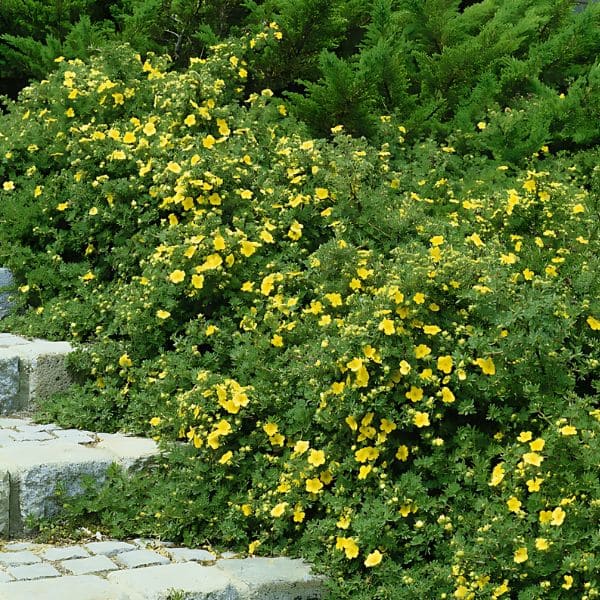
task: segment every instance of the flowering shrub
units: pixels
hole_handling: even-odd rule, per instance
[[[0,258],[19,278],[22,313],[8,323],[24,333],[70,338],[83,346],[70,359],[81,380],[74,390],[45,404],[45,415],[64,424],[144,432],[161,440],[170,453],[156,470],[131,480],[114,472],[109,488],[70,503],[72,523],[83,517],[116,534],[133,533],[244,548],[250,553],[299,552],[328,571],[334,598],[592,598],[598,596],[598,476],[600,411],[597,405],[600,316],[598,201],[568,159],[553,159],[543,148],[525,173],[429,143],[404,149],[403,132],[384,119],[389,141],[377,149],[334,128],[332,141],[310,139],[269,90],[243,98],[247,54],[278,33],[274,24],[257,37],[215,47],[210,58],[194,60],[184,73],[169,72],[166,59],[150,56],[144,61],[123,46],[88,64],[67,61],[49,80],[28,88],[0,121]]]

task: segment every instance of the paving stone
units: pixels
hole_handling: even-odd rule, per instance
[[[4,550],[14,551],[29,550],[34,550],[38,548],[38,545],[31,542],[9,542],[3,545]]]
[[[110,540],[105,541],[91,542],[84,545],[85,549],[94,554],[100,554],[108,556],[113,556],[116,554],[136,549],[135,545],[126,542]]]
[[[57,578],[52,580],[18,581],[0,584],[0,600],[30,600],[34,599],[47,600],[143,600],[143,596],[124,593],[101,577],[89,576],[68,576]]]
[[[215,567],[221,569],[231,577],[242,581],[248,585],[249,591],[241,598],[251,600],[314,600],[324,597],[325,591],[323,579],[311,573],[310,565],[299,559],[279,558],[264,558],[233,559],[219,560]]]
[[[216,556],[208,551],[201,549],[179,548],[169,548],[168,552],[174,562],[198,561],[203,561],[207,562],[216,560]]]
[[[24,551],[4,552],[0,552],[0,564],[12,566],[15,565],[22,565],[42,562],[39,557],[28,550],[22,550]]]
[[[138,549],[117,554],[114,558],[121,564],[127,568],[135,568],[153,565],[167,564],[170,562],[169,559],[156,552],[150,550]]]
[[[60,577],[61,574],[55,567],[48,563],[39,563],[35,564],[10,567],[6,570],[17,580],[32,580],[46,578]]]
[[[42,555],[42,559],[50,561],[57,561],[89,557],[89,553],[81,546],[68,546],[64,547],[55,547],[47,549]]]
[[[4,582],[12,581],[13,579],[9,574],[4,571],[0,570],[0,583],[6,583]]]
[[[101,572],[115,570],[119,568],[111,559],[104,555],[97,555],[92,557],[67,560],[61,562],[61,566],[72,574],[75,575],[84,575]]]
[[[248,592],[248,588],[243,582],[233,579],[217,568],[209,566],[202,566],[196,563],[177,563],[173,564],[112,572],[107,577],[108,581],[112,583],[124,593],[140,594],[147,600],[164,600],[168,592],[174,590],[184,590],[186,600],[239,600]]]

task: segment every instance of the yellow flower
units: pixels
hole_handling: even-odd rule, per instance
[[[524,562],[528,560],[528,552],[526,547],[521,547],[516,550],[515,550],[513,559],[515,563],[519,564]]]
[[[566,512],[560,507],[556,507],[552,512],[552,517],[549,523],[554,526],[561,526],[563,523],[566,516]]]
[[[586,321],[592,330],[600,330],[600,320],[597,319],[590,315],[587,319]]]
[[[481,247],[485,246],[485,244],[477,233],[474,233],[469,236],[466,237],[466,240],[471,242],[477,247]]]
[[[425,296],[423,293],[417,292],[413,297],[413,301],[417,304],[423,304],[425,300]]]
[[[281,502],[274,506],[270,513],[272,517],[277,518],[281,517],[283,515],[288,504],[287,502]]]
[[[431,348],[424,344],[419,344],[421,345],[416,346],[414,350],[415,356],[418,360],[427,356],[431,353]]]
[[[215,334],[218,330],[219,329],[215,326],[213,325],[209,325],[206,327],[205,334],[208,338],[209,337]]]
[[[294,241],[298,240],[302,237],[302,233],[303,225],[295,220],[290,227],[288,231],[287,236]]]
[[[549,549],[550,545],[547,539],[545,538],[536,538],[535,542],[535,546],[537,550],[544,551]]]
[[[151,136],[155,134],[156,132],[156,128],[154,124],[155,123],[150,122],[144,125],[143,132],[146,136]]]
[[[438,235],[430,238],[429,242],[430,242],[432,246],[438,246],[444,243],[444,237],[440,235]]]
[[[524,182],[522,187],[527,191],[531,192],[535,191],[536,187],[536,183],[534,179],[529,179]]]
[[[537,478],[533,479],[530,479],[526,481],[526,485],[528,486],[528,491],[531,492],[536,492],[540,490],[540,487],[544,480],[544,479],[535,477]]]
[[[534,271],[531,270],[527,268],[522,271],[525,280],[530,281],[532,280],[535,274]]]
[[[14,182],[9,180],[10,181],[5,181],[3,184],[3,189],[6,191],[12,191],[15,189],[15,185]]]
[[[385,318],[379,323],[378,328],[379,331],[383,331],[385,335],[392,335],[396,332],[395,328],[394,321],[390,319]]]
[[[309,447],[310,443],[308,441],[300,440],[299,439],[294,446],[293,450],[294,454],[300,455],[307,451]]]
[[[401,461],[404,462],[408,459],[409,453],[409,449],[406,445],[403,445],[399,446],[395,455],[396,458]]]
[[[171,273],[170,272],[169,278],[171,282],[177,284],[177,283],[181,283],[185,278],[185,272],[181,270],[176,270]]]
[[[553,516],[552,511],[543,510],[539,512],[539,520],[541,524],[546,525],[544,524],[549,524],[552,520]]]
[[[162,421],[160,417],[154,417],[150,419],[149,424],[153,427],[160,425],[161,421]]]
[[[417,411],[413,417],[413,424],[419,428],[426,427],[430,425],[429,415],[426,413]]]
[[[346,417],[345,421],[352,431],[356,431],[358,427],[358,425],[356,419],[351,415],[350,415]]]
[[[355,451],[355,460],[358,462],[363,463],[369,460],[376,460],[379,455],[379,449],[369,446],[367,446]]]
[[[60,203],[56,206],[56,210],[61,212],[66,210],[69,206],[69,203],[67,202],[63,202],[65,203]]]
[[[228,451],[223,454],[219,460],[220,465],[221,464],[226,464],[230,462],[233,456],[233,452],[232,451]]]
[[[253,242],[246,240],[241,240],[241,254],[246,257],[250,257],[255,253],[257,248],[262,245],[257,242]]]
[[[184,120],[184,124],[189,127],[191,127],[196,124],[196,118],[194,114],[189,114]]]
[[[218,254],[212,254],[207,256],[204,263],[196,268],[197,271],[202,272],[202,271],[215,269],[222,265],[223,261],[222,257]]]
[[[202,144],[204,148],[208,149],[212,149],[215,143],[216,143],[216,139],[210,134],[203,139]]]
[[[564,436],[568,436],[575,435],[577,434],[577,430],[574,426],[570,425],[566,425],[559,429],[559,432]]]
[[[270,437],[274,435],[278,432],[278,425],[274,423],[268,423],[263,426],[263,428],[264,432]]]
[[[531,452],[523,454],[523,461],[527,464],[539,467],[544,459],[542,456],[534,452]]]
[[[319,478],[306,479],[306,491],[312,493],[316,493],[320,492],[323,488],[323,484]]]
[[[171,161],[167,164],[167,170],[175,174],[177,174],[181,173],[181,167],[178,163]]]
[[[358,477],[359,480],[364,480],[372,470],[372,465],[364,465],[360,467]]]
[[[321,200],[327,199],[329,196],[329,192],[327,188],[321,188],[319,187],[315,189],[315,194],[318,199]]]
[[[573,581],[573,577],[570,575],[564,575],[564,582],[561,586],[563,589],[568,590],[572,587]]]
[[[532,432],[530,431],[522,431],[516,439],[520,442],[525,443],[531,440],[532,438]]]
[[[75,112],[72,107],[69,107],[66,112],[65,110],[65,114],[68,118],[72,118],[75,117]]]
[[[192,286],[197,289],[202,289],[204,284],[204,277],[203,275],[193,274],[191,280]]]
[[[123,142],[128,144],[132,144],[136,142],[136,137],[134,133],[129,131],[127,132],[126,132],[123,138]]]
[[[294,510],[293,517],[293,521],[299,523],[303,522],[303,521],[305,517],[305,512],[303,511],[301,506],[297,505]]]
[[[414,402],[420,401],[423,397],[423,391],[420,387],[411,386],[410,390],[404,395],[409,399]]]
[[[451,403],[455,401],[455,396],[453,392],[447,387],[443,386],[441,390],[442,396],[442,401],[447,404]]]
[[[579,214],[585,212],[585,207],[581,204],[577,204],[572,207],[572,213],[575,214]]]
[[[350,538],[340,537],[336,537],[336,549],[340,550],[344,550],[345,554],[348,559],[356,558],[359,552],[359,548],[354,539]]]
[[[307,459],[308,463],[315,467],[317,467],[325,463],[325,451],[319,450],[311,449],[310,453]]]
[[[119,358],[119,365],[123,368],[127,368],[132,366],[133,364],[128,354],[126,353]]]
[[[541,438],[536,438],[538,439],[529,442],[529,445],[532,452],[537,452],[542,451],[545,445],[545,441]]]
[[[343,302],[341,295],[338,293],[327,293],[326,295],[325,293],[325,298],[329,301],[333,308],[334,307],[342,306]]]
[[[516,497],[512,496],[508,499],[507,504],[509,511],[513,512],[518,513],[521,507],[521,503]]]
[[[171,313],[170,312],[165,310],[159,309],[158,311],[157,309],[156,316],[159,318],[164,320],[165,319],[169,318],[171,315]]]
[[[495,366],[491,357],[485,359],[479,358],[475,361],[485,375],[493,375],[496,373]]]
[[[248,547],[248,554],[253,555],[254,555],[257,549],[261,544],[261,540],[256,540],[252,542],[251,542]]]
[[[283,337],[278,334],[274,334],[270,341],[273,346],[276,347],[283,347],[284,345]]]
[[[492,486],[496,486],[500,484],[504,477],[505,476],[504,463],[500,463],[494,467],[492,471],[492,475],[491,480],[488,485]]]
[[[373,567],[379,564],[382,560],[383,556],[379,550],[375,550],[369,554],[366,558],[364,562],[365,567]]]
[[[95,279],[95,275],[90,271],[89,271],[81,277],[82,281],[86,282]]]

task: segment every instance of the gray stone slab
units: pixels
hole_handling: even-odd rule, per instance
[[[231,577],[242,581],[248,585],[249,591],[241,597],[245,600],[316,600],[325,596],[325,588],[323,579],[312,574],[310,566],[300,559],[278,558],[256,558],[218,560],[215,567],[221,569]]]
[[[243,594],[248,592],[248,588],[244,583],[230,577],[221,570],[210,566],[202,566],[196,563],[180,563],[112,572],[107,576],[107,580],[125,593],[140,594],[147,600],[164,600],[170,591],[179,590],[184,592],[186,600],[240,600]]]
[[[185,562],[190,561],[211,562],[216,560],[216,556],[208,551],[201,549],[179,548],[169,548],[168,552],[174,562]]]
[[[5,552],[0,552],[0,564],[8,566],[14,566],[38,563],[42,561],[40,558],[29,550],[21,550],[23,551]]]
[[[129,569],[156,565],[169,564],[169,559],[153,551],[145,549],[138,549],[116,554],[114,557],[120,564]]]
[[[14,285],[14,279],[10,270],[6,268],[0,268],[0,320],[11,312],[13,304],[11,297],[11,292]]]
[[[3,583],[8,582],[13,580],[12,576],[11,576],[7,573],[4,571],[0,570],[0,583]]]
[[[104,555],[98,555],[85,558],[81,558],[62,561],[60,566],[73,575],[84,575],[115,570],[119,568],[111,559]]]
[[[44,560],[53,561],[57,561],[89,557],[89,553],[81,546],[67,546],[65,547],[55,547],[49,548],[42,553],[41,555]]]
[[[125,542],[113,540],[108,540],[104,541],[92,542],[84,544],[85,549],[94,554],[100,554],[108,556],[113,556],[116,554],[127,551],[135,550],[137,546]]]
[[[10,567],[7,568],[7,572],[17,580],[33,580],[38,579],[60,577],[61,574],[55,567],[48,563],[39,563],[35,564]]]
[[[158,451],[158,447],[155,441],[147,438],[134,437],[121,434],[113,434],[99,433],[97,436],[99,440],[95,447],[109,452],[115,457],[115,461],[127,469],[134,469],[143,467],[149,461],[156,457]]]
[[[21,410],[33,408],[37,402],[48,397],[57,392],[66,390],[72,383],[66,367],[66,357],[73,349],[68,342],[53,342],[42,340],[34,340],[27,344],[11,346],[1,352],[16,354],[19,358],[19,384],[18,403]]]
[[[114,457],[101,450],[73,444],[53,442],[23,442],[10,446],[0,448],[0,464],[4,464],[10,474],[10,522],[9,533],[13,538],[24,532],[26,516],[49,517],[57,514],[60,508],[54,496],[54,491],[59,483],[63,486],[67,495],[74,495],[83,492],[82,481],[83,475],[89,475],[99,482],[105,478],[108,467],[114,462]]]
[[[143,600],[143,595],[132,595],[124,593],[101,577],[88,575],[89,576],[70,576],[60,577],[52,580],[18,581],[0,584],[0,600],[30,600],[34,599],[53,600]]]
[[[19,357],[7,348],[0,348],[0,414],[9,414],[20,409],[20,400],[19,391],[20,387],[19,374]]]
[[[0,472],[0,538],[7,538],[9,534],[10,522],[10,477],[8,471]]]
[[[31,340],[9,333],[0,333],[0,348],[5,348],[10,346],[26,344],[30,343]]]

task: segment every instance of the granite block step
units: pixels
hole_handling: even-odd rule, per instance
[[[59,484],[69,496],[83,492],[82,479],[86,476],[92,476],[98,483],[105,479],[108,468],[115,462],[127,470],[141,468],[158,455],[158,449],[154,440],[117,434],[106,434],[70,429],[63,429],[55,425],[39,425],[26,418],[5,418],[0,418],[0,536],[5,538],[20,535],[26,530],[27,517],[51,517],[60,510],[54,494]]]

